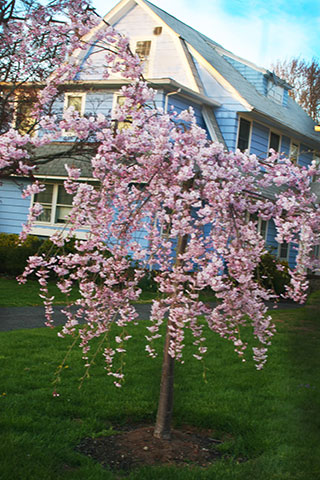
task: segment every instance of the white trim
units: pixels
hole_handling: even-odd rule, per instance
[[[220,55],[224,55],[231,58],[236,61],[245,65],[255,70],[260,72],[265,75],[269,72],[264,68],[257,65],[252,62],[241,57],[225,49],[221,46],[220,45],[216,45],[212,43],[211,45]]]
[[[57,207],[64,206],[71,209],[73,205],[62,204],[58,204],[58,190],[59,186],[63,186],[63,182],[54,182],[50,181],[45,182],[45,185],[52,185],[53,189],[51,198],[51,202],[39,202],[37,203],[50,205],[51,211],[50,218],[50,222],[40,221],[41,220],[35,221],[35,226],[43,226],[55,228],[62,227],[66,223],[56,221],[57,213]],[[31,197],[31,205],[33,205],[35,201],[35,197],[34,193]]]
[[[203,107],[201,112],[205,124],[207,128],[211,138],[213,142],[219,142],[214,126],[211,121],[210,114],[208,111],[208,107]]]
[[[62,235],[66,236],[68,232],[68,228],[64,230],[61,226],[63,224],[55,224],[55,226],[50,225],[46,226],[45,224],[37,224],[32,227],[30,234],[39,236],[48,237],[49,237],[58,231],[59,231],[63,234]],[[79,230],[75,231],[75,237],[79,239],[86,239],[87,237],[88,231],[84,230]]]
[[[194,57],[197,61],[201,65],[208,70],[208,71],[231,95],[249,111],[251,111],[255,108],[249,104],[239,93],[210,63],[193,47],[189,44],[187,44],[190,52]]]
[[[81,97],[81,107],[80,116],[83,116],[85,112],[86,96],[86,92],[80,91],[82,92],[76,91],[78,92],[65,92],[64,97],[64,111],[66,111],[68,107],[68,98],[71,97]]]

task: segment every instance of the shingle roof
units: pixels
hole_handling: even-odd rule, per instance
[[[34,173],[35,176],[40,175],[51,177],[67,177],[67,172],[65,167],[65,163],[70,167],[80,168],[81,172],[81,177],[92,178],[92,171],[90,159],[93,156],[82,155],[78,153],[70,154],[69,152],[71,145],[64,143],[54,143],[54,142],[46,146],[38,148],[36,152],[36,156],[39,161],[42,161],[49,158],[49,163],[39,164],[36,159],[35,163],[37,167]]]
[[[223,48],[211,39],[154,5],[147,0],[143,0],[145,4],[153,10],[162,20],[188,43],[226,79],[253,108],[257,112],[270,118],[291,130],[295,131],[310,139],[314,142],[319,143],[319,136],[314,133],[314,122],[298,104],[289,97],[287,107],[278,104],[256,90],[253,84],[246,80],[236,68],[232,65],[217,51],[215,47]]]

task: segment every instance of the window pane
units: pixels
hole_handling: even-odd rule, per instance
[[[151,48],[151,41],[138,41],[136,44],[136,48],[135,52],[142,60],[149,56]]]
[[[57,206],[56,211],[56,223],[66,223],[67,219],[65,217],[70,213],[71,209],[70,207],[61,207]]]
[[[45,222],[50,223],[51,221],[51,208],[49,207],[45,207],[44,206],[43,211],[39,217],[37,217],[37,221],[41,222]]]
[[[242,151],[248,149],[249,144],[249,140],[251,124],[250,122],[242,118],[240,120],[239,128],[239,132],[237,148],[238,148]]]
[[[46,186],[46,190],[37,194],[35,194],[34,198],[34,202],[37,202],[43,204],[43,203],[50,204],[52,203],[53,187],[53,185],[51,184],[47,184]]]
[[[287,259],[288,255],[288,250],[289,244],[286,242],[285,242],[281,244],[280,247],[279,257],[282,259]]]
[[[291,146],[290,153],[290,160],[294,163],[296,163],[298,159],[299,151],[299,147],[298,145],[293,143]]]
[[[75,110],[81,114],[82,108],[82,96],[74,96],[68,95],[67,98],[67,108],[72,107],[70,106],[74,107]]]
[[[67,193],[62,185],[59,185],[58,187],[58,191],[57,204],[66,205],[72,205],[73,195]]]
[[[267,221],[263,220],[260,220],[260,232],[259,232],[263,238],[265,240],[266,240],[267,228]]]
[[[271,131],[270,137],[270,141],[269,148],[271,148],[277,152],[279,152],[280,141],[280,137],[279,135],[272,132]]]

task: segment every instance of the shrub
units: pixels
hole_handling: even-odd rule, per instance
[[[28,257],[35,254],[40,247],[43,241],[35,236],[29,235],[26,240],[26,241],[19,245],[19,236],[15,234],[10,234],[0,233],[0,273],[16,276],[22,273],[26,265]]]
[[[271,254],[272,253],[267,253],[261,257],[261,261],[257,269],[256,276],[264,287],[273,289],[278,295],[285,292],[285,286],[289,284],[290,278],[288,271],[289,267],[287,262],[281,261]],[[277,268],[279,265],[282,269],[281,271]]]

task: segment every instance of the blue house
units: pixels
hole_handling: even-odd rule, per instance
[[[166,110],[172,107],[178,112],[192,106],[195,112],[198,124],[205,129],[211,139],[223,143],[227,150],[242,149],[263,158],[267,156],[270,148],[288,155],[297,164],[305,166],[320,155],[320,135],[314,132],[314,122],[289,95],[290,86],[271,72],[235,55],[207,37],[146,0],[122,0],[105,16],[104,20],[129,37],[132,51],[137,53],[144,62],[144,77],[157,90],[156,103]],[[55,106],[57,113],[72,105],[82,114],[94,112],[108,115],[119,101],[119,90],[125,81],[116,73],[106,80],[102,78],[104,55],[95,45],[96,29],[88,35],[88,50],[77,57],[81,67],[80,72],[74,80],[66,86],[65,92],[57,101]],[[66,174],[63,164],[71,160],[67,159],[57,159],[38,170],[36,175],[48,184],[46,192],[35,199],[43,204],[44,212],[33,229],[34,234],[47,237],[57,228],[63,227],[64,219],[70,208],[70,200],[61,187]],[[1,187],[0,220],[0,232],[19,233],[30,205],[30,199],[22,200],[20,195],[21,185],[25,180],[6,180]],[[278,245],[275,241],[275,228],[273,222],[260,222],[258,227],[267,244],[274,247],[274,254],[294,265],[295,251],[289,244]],[[51,146],[51,151],[58,150],[69,140],[67,131],[65,137]],[[85,167],[82,175],[90,180],[90,171]],[[106,25],[101,23],[100,29]]]

